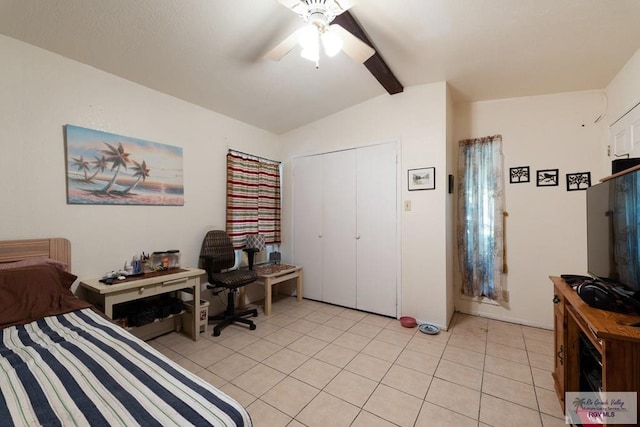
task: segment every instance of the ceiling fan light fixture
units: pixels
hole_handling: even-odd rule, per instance
[[[317,28],[313,25],[307,25],[297,31],[298,42],[300,46],[304,49],[315,49],[317,50],[319,34]]]
[[[319,49],[303,48],[301,52],[301,57],[310,61],[318,63],[319,59]]]
[[[338,54],[342,50],[343,44],[343,40],[338,35],[331,31],[327,29],[321,36],[322,43],[327,56],[332,57]]]
[[[310,24],[298,30],[298,42],[302,48],[301,55],[303,58],[316,63],[319,61],[319,40],[320,34],[318,28],[314,25]]]

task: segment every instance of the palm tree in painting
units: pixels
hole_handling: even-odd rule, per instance
[[[132,160],[134,164],[132,168],[133,172],[133,177],[137,177],[137,179],[132,185],[125,189],[122,193],[126,194],[132,190],[138,185],[141,180],[144,182],[149,175],[150,170],[148,169],[145,160],[140,164]]]
[[[114,175],[109,182],[101,191],[105,193],[110,193],[122,166],[127,170],[127,164],[131,161],[129,158],[129,153],[125,153],[122,143],[119,143],[117,147],[105,142],[105,144],[109,148],[105,150],[101,150],[106,156],[106,161],[112,163],[111,171],[115,169]]]
[[[73,166],[77,166],[77,170],[78,172],[82,171],[84,175],[84,181],[88,181],[89,179],[87,176],[87,172],[89,169],[89,162],[85,160],[84,159],[82,155],[78,158],[74,158],[72,157],[73,162]]]
[[[100,158],[98,156],[94,156],[96,160],[92,161],[93,167],[95,171],[91,176],[87,178],[88,181],[92,181],[97,175],[98,173],[103,172],[104,172],[104,170],[108,165],[108,163],[104,155]]]

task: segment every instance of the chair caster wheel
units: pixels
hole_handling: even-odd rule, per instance
[[[253,325],[250,325],[250,330],[254,330],[256,329],[256,325],[255,324],[251,324]]]
[[[219,331],[214,330],[213,334],[211,334],[215,337],[220,336],[221,332]]]
[[[257,312],[253,313],[252,317],[253,316],[254,317],[258,317],[258,313]]]

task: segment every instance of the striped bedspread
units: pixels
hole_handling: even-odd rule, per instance
[[[57,316],[46,317],[27,324],[3,329],[0,344],[0,426],[190,426],[251,426],[251,421],[248,414],[240,404],[203,380],[174,363],[151,347],[101,317],[89,308]]]

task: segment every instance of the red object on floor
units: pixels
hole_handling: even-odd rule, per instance
[[[415,318],[408,316],[403,316],[399,319],[402,326],[408,328],[413,328],[417,326],[417,323]]]

